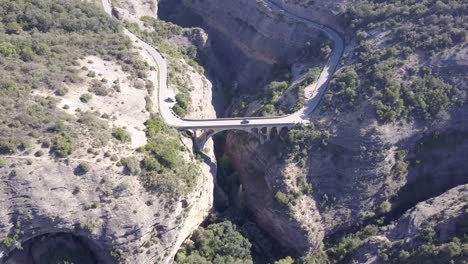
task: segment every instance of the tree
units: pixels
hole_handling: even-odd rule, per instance
[[[74,150],[74,146],[73,142],[71,138],[67,136],[60,136],[56,138],[55,139],[52,147],[52,151],[58,156],[56,157],[63,158],[69,156]]]
[[[386,213],[390,212],[391,208],[391,203],[387,200],[386,200],[380,204],[379,209],[381,213]]]
[[[441,253],[449,258],[453,258],[460,255],[462,251],[460,244],[460,241],[456,239],[454,239],[454,241],[441,245],[440,248]]]
[[[278,191],[275,195],[275,200],[282,206],[287,207],[289,204],[290,200],[288,196],[282,192],[280,191]]]
[[[20,34],[22,30],[21,26],[17,23],[16,22],[12,22],[5,25],[5,32],[8,34]]]
[[[0,54],[4,56],[5,57],[12,57],[17,55],[18,51],[17,52],[17,47],[7,42],[2,42],[4,43],[0,43]]]

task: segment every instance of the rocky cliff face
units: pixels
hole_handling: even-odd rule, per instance
[[[315,201],[309,197],[304,196],[296,202],[296,206],[300,207],[304,210],[302,214],[296,215],[285,212],[284,207],[279,206],[275,199],[275,193],[286,185],[287,178],[295,177],[304,173],[292,163],[282,161],[279,157],[272,157],[272,152],[275,148],[271,146],[261,146],[256,140],[241,134],[229,134],[226,143],[226,153],[231,161],[233,166],[238,170],[240,179],[242,183],[246,204],[253,214],[257,223],[261,227],[279,242],[286,247],[293,247],[298,250],[305,252],[312,248],[317,248],[324,235],[323,230],[319,224],[321,217],[317,209]]]
[[[323,237],[331,236],[336,232],[345,230],[386,213],[382,206],[385,201],[390,201],[394,211],[402,212],[419,202],[434,196],[460,184],[466,183],[466,161],[468,146],[465,107],[453,114],[451,119],[428,131],[423,131],[407,126],[390,125],[382,126],[376,123],[361,123],[351,114],[333,120],[330,131],[334,131],[332,138],[326,147],[318,147],[311,150],[305,167],[298,167],[296,161],[281,156],[277,153],[285,151],[278,139],[262,146],[253,138],[246,141],[245,137],[233,133],[228,136],[226,152],[239,172],[241,181],[245,189],[246,204],[251,208],[259,224],[273,236],[286,245],[301,251],[308,246],[313,248]],[[279,191],[290,194],[299,191],[297,185],[290,183],[300,181],[304,174],[312,187],[312,195],[303,195],[295,199],[286,211],[279,208],[274,196]],[[438,143],[428,143],[435,134],[438,134]],[[406,157],[402,159],[398,156],[407,152]],[[422,151],[420,146],[428,146]],[[400,166],[409,168],[400,170]],[[326,123],[326,119],[321,120]]]
[[[223,62],[224,67],[217,70],[216,74],[232,81],[234,89],[240,88],[251,93],[259,89],[271,76],[271,71],[274,64],[291,64],[298,61],[302,50],[306,47],[306,43],[316,39],[318,32],[312,30],[301,23],[296,22],[268,7],[264,1],[251,1],[247,0],[237,1],[227,1],[222,4],[217,1],[210,0],[206,1],[192,1],[187,8],[198,15],[200,20],[198,26],[202,26],[210,36],[212,47],[219,60]]]
[[[466,233],[468,200],[467,185],[462,185],[449,190],[440,195],[418,204],[398,219],[392,224],[384,228],[385,231],[377,233],[367,238],[365,243],[353,254],[352,261],[356,261],[360,263],[383,263],[387,257],[402,251],[421,251],[426,250],[432,254],[424,261],[438,261],[443,262],[444,254],[451,255],[452,260],[461,263],[466,259],[466,252],[462,251],[457,251],[457,240],[452,238],[462,236]],[[420,256],[413,254],[417,256],[410,257],[404,256],[400,258],[402,262],[414,260]],[[451,252],[448,248],[452,247],[458,252]]]
[[[145,16],[153,17],[155,18],[157,17],[158,7],[158,1],[156,0],[113,0],[112,2],[116,7],[126,11],[129,14],[135,18],[139,18]]]
[[[376,120],[369,105],[364,104],[339,114],[318,114],[313,118],[332,134],[328,144],[308,151],[306,166],[298,166],[297,161],[279,153],[284,152],[279,139],[261,146],[256,140],[237,133],[228,133],[226,152],[239,173],[248,206],[261,226],[284,245],[302,252],[315,248],[324,239],[387,214],[399,215],[417,204],[468,181],[465,173],[468,147],[467,143],[466,106],[459,106],[446,115],[430,122],[422,123],[404,121],[391,124],[382,124]],[[204,5],[204,10],[195,3],[195,8],[206,17],[206,22],[211,31],[232,43],[244,53],[250,52],[245,46],[258,40],[266,41],[263,48],[246,56],[258,63],[263,58],[271,58],[272,62],[284,55],[279,47],[295,51],[294,43],[270,47],[270,41],[291,41],[284,36],[293,35],[291,23],[285,32],[280,22],[275,25],[275,37],[268,34],[269,25],[276,23],[281,15],[277,14],[270,16],[265,15],[261,2],[257,1],[255,15],[252,10],[252,2],[242,4],[251,7],[247,11],[239,5],[233,11],[229,8],[236,3],[226,3],[220,11],[213,5]],[[465,49],[451,53],[449,49],[437,55],[433,61],[426,63],[442,78],[463,87],[466,83],[466,74],[462,73],[466,68]],[[336,25],[339,20],[330,10],[338,10],[348,2],[342,0],[325,4],[315,3],[316,9],[307,6],[306,1],[274,1],[299,14],[303,14],[330,25]],[[275,196],[279,191],[294,196],[286,210],[279,205]],[[298,183],[305,174],[313,193],[305,195],[296,195],[300,190]],[[250,32],[256,32],[253,41],[239,41],[244,35],[252,38]],[[323,18],[318,16],[320,8],[329,10]],[[244,25],[225,19],[230,16],[235,20],[242,20]],[[383,42],[377,35],[375,41]],[[229,33],[237,28],[237,34]],[[348,51],[347,56],[352,58],[352,53]],[[216,15],[224,13],[221,19]]]

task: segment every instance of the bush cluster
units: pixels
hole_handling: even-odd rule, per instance
[[[114,128],[112,132],[112,136],[116,139],[121,142],[129,142],[131,139],[130,135],[125,129],[121,128]]]
[[[263,104],[260,110],[260,116],[275,116],[282,115],[282,111],[280,109],[279,101],[281,96],[283,95],[289,86],[288,81],[273,81],[268,85],[267,89],[263,98]]]
[[[199,167],[195,164],[186,162],[180,152],[182,148],[177,131],[168,127],[160,119],[151,119],[146,122],[146,134],[148,138],[148,143],[140,150],[145,153],[146,157],[141,160],[140,165],[141,168],[140,179],[148,190],[157,190],[171,194],[182,195],[192,191],[196,184],[196,179],[199,172]]]
[[[173,108],[173,110],[178,116],[183,117],[189,112],[191,105],[191,100],[189,96],[190,95],[180,93],[175,96],[176,102],[176,103]]]
[[[176,257],[176,264],[203,263],[253,263],[250,252],[251,244],[237,229],[230,221],[225,221],[220,223],[210,225],[206,228],[201,227],[196,230],[191,238],[195,244],[184,252],[179,252]]]

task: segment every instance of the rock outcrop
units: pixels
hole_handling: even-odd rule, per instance
[[[351,260],[360,263],[382,263],[385,257],[393,251],[400,252],[404,250],[408,252],[416,249],[425,243],[429,242],[431,246],[427,246],[428,250],[433,247],[433,243],[439,244],[453,241],[454,236],[460,238],[464,232],[466,236],[468,197],[468,185],[462,185],[449,190],[438,196],[418,204],[398,219],[394,223],[386,227],[386,232],[380,232],[366,239],[366,241],[353,255]],[[451,257],[455,260],[462,261],[465,257],[466,252],[454,252],[458,254]],[[433,256],[426,256],[437,262],[437,250],[435,250]]]

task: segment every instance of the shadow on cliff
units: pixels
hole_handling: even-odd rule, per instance
[[[111,264],[116,263],[114,258],[109,255],[109,250],[104,248],[96,241],[91,237],[90,233],[77,223],[72,229],[59,227],[67,225],[66,221],[58,217],[53,219],[49,217],[35,214],[30,214],[26,217],[18,213],[12,221],[13,226],[3,244],[4,256],[0,263],[11,264],[19,263],[24,264],[59,263],[65,262],[76,263],[103,264]]]
[[[395,208],[392,213],[396,216],[400,215],[418,203],[439,195],[459,185],[468,183],[468,128],[461,126],[455,126],[440,130],[438,129],[427,132],[420,136],[411,140],[416,142],[407,155],[408,171],[406,178],[406,184],[399,191],[393,201]],[[457,123],[453,118],[450,123]]]

